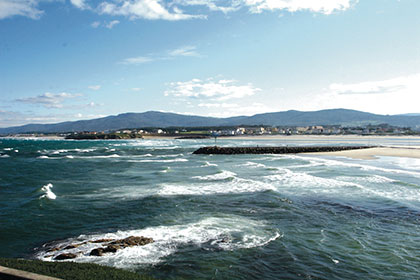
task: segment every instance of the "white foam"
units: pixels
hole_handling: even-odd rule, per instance
[[[325,178],[316,176],[303,172],[294,172],[288,169],[283,168],[279,168],[279,173],[263,177],[267,182],[271,182],[276,185],[279,190],[284,191],[289,191],[294,193],[298,192],[309,193],[319,193],[352,196],[379,197],[401,202],[405,202],[420,201],[420,189],[411,187],[395,186],[391,184],[394,180],[385,176],[377,175],[372,175],[368,177],[347,177],[345,176],[333,178]]]
[[[244,166],[245,166],[253,168],[265,168],[266,166],[266,165],[259,163],[257,163],[249,161],[244,164],[241,165]]]
[[[68,151],[69,150],[62,149],[60,150],[56,150],[52,151],[52,154],[54,154],[67,153]]]
[[[339,177],[340,180],[353,182],[355,181],[363,183],[363,182],[376,183],[391,183],[396,182],[398,181],[384,176],[376,175],[369,175],[371,176],[363,177]]]
[[[317,191],[326,192],[330,192],[333,188],[351,187],[364,188],[359,184],[353,182],[349,182],[337,180],[337,179],[314,176],[304,172],[294,172],[288,169],[283,168],[278,170],[280,170],[279,174],[264,176],[264,179],[270,182],[275,182],[281,186],[279,187],[288,187],[310,189],[314,189],[314,187],[317,187]]]
[[[158,194],[163,196],[184,195],[206,195],[217,194],[240,193],[247,193],[260,192],[270,190],[276,190],[276,188],[271,184],[256,181],[248,179],[244,179],[235,177],[235,178],[228,182],[224,181],[220,182],[206,182],[199,184],[167,184],[161,185],[161,188],[158,192]]]
[[[234,179],[236,175],[236,173],[228,171],[222,170],[224,171],[215,174],[203,176],[195,176],[191,178],[202,180],[209,181],[215,180],[219,180]]]
[[[44,194],[40,196],[40,199],[43,198],[51,199],[52,200],[56,199],[56,195],[51,191],[51,188],[53,188],[53,185],[50,183],[46,185],[44,185],[41,189],[42,192],[43,190]]]
[[[47,159],[50,157],[43,155],[41,156],[36,157],[39,159]]]
[[[20,151],[16,149],[16,150],[13,151],[17,153]]]
[[[416,177],[420,177],[420,172],[411,171],[399,169],[386,168],[369,165],[354,163],[328,159],[322,158],[318,158],[302,157],[296,156],[294,157],[298,159],[309,160],[315,163],[320,163],[325,166],[329,166],[333,167],[340,166],[357,168],[362,170],[369,171],[378,171],[386,173],[403,174],[414,176]]]
[[[166,173],[170,171],[170,167],[168,167],[163,170],[159,172],[163,173]]]
[[[112,154],[112,155],[96,156],[78,156],[73,158],[84,159],[97,159],[114,158],[119,158],[121,157],[117,154]]]
[[[74,159],[74,156],[70,155],[68,155],[64,157],[71,159]]]
[[[75,151],[81,153],[87,153],[95,151],[97,149],[77,149],[77,148],[73,150],[69,150],[71,151]]]
[[[10,156],[6,154],[2,154],[1,156],[0,154],[0,158],[9,158]]]
[[[65,252],[83,252],[73,261],[82,262],[91,262],[125,268],[129,268],[141,264],[154,264],[162,261],[164,257],[176,253],[179,247],[184,246],[195,246],[200,247],[205,250],[224,250],[231,251],[246,248],[251,248],[263,246],[275,240],[281,236],[278,231],[269,227],[262,222],[235,216],[231,216],[223,218],[207,218],[198,222],[179,225],[150,227],[144,229],[125,231],[96,235],[82,235],[74,239],[68,240],[58,245],[58,247],[64,247],[70,244],[79,243],[86,241],[108,238],[117,239],[121,239],[130,236],[144,236],[153,238],[155,242],[146,245],[127,248],[120,250],[116,253],[110,253],[100,257],[89,256],[89,252],[95,248],[101,247],[101,244],[87,243],[75,249],[61,250],[51,253],[45,252],[41,252],[36,256],[42,260],[51,261],[56,256]]]
[[[213,166],[217,167],[218,165],[214,163],[211,163],[207,161],[206,160],[203,166],[202,164],[202,167],[206,167]]]
[[[180,162],[187,162],[188,160],[189,159],[179,158],[177,159],[166,159],[156,160],[152,159],[148,160],[133,160],[130,162],[145,162],[143,163],[149,162],[154,163],[152,162],[159,163],[163,163]]]
[[[5,148],[2,150],[9,151],[13,150],[13,148]]]

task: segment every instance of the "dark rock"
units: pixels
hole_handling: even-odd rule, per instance
[[[278,147],[227,147],[209,146],[207,147],[202,147],[192,153],[195,154],[291,154],[302,153],[325,152],[332,152],[337,151],[352,150],[372,148],[377,146],[314,146]]]
[[[65,247],[64,250],[74,249],[80,247],[82,245],[86,244],[86,242],[82,242],[84,243],[75,244],[71,244]]]
[[[61,248],[60,247],[57,247],[47,250],[47,252],[53,252],[61,250]]]
[[[105,243],[110,242],[115,240],[113,239],[97,239],[99,240],[94,240],[88,241],[91,243]]]
[[[118,245],[109,245],[104,249],[104,253],[113,253],[118,252],[116,251],[122,248]]]
[[[62,260],[73,259],[77,257],[77,255],[72,253],[65,253],[61,254],[55,257],[54,259],[57,260]]]
[[[122,247],[122,248],[136,246],[142,246],[151,243],[152,243],[155,241],[151,238],[149,238],[141,236],[137,237],[135,236],[131,236],[124,239],[114,241],[109,244],[118,245]]]
[[[93,249],[90,253],[90,256],[103,256],[104,252],[104,248],[95,248],[97,249]]]
[[[142,246],[153,242],[155,241],[151,238],[149,238],[141,236],[138,237],[132,236],[123,239],[111,241],[114,239],[103,239],[100,241],[107,242],[112,241],[107,247],[103,248],[98,248],[94,249],[90,252],[90,256],[102,256],[106,253],[114,253],[121,249],[128,247],[138,246]],[[94,243],[102,243],[98,240],[95,242],[91,242]]]

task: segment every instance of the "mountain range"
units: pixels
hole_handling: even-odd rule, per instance
[[[33,133],[33,132],[48,133],[90,131],[97,131],[114,130],[126,128],[134,128],[157,127],[161,128],[170,127],[194,127],[217,126],[261,125],[270,126],[294,126],[327,125],[360,126],[371,124],[386,124],[403,127],[420,128],[420,115],[416,114],[398,115],[381,115],[353,110],[343,109],[327,109],[329,110],[311,111],[300,111],[292,110],[280,112],[258,114],[251,116],[242,116],[223,118],[205,117],[153,111],[138,113],[127,113],[95,119],[63,122],[54,124],[29,124],[20,126],[5,128],[0,128],[0,134]]]

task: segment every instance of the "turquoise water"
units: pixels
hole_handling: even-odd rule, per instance
[[[132,235],[142,235],[154,238],[155,242],[142,247],[127,248],[101,257],[93,257],[82,254],[74,261],[98,263],[147,273],[161,279],[419,279],[420,260],[420,160],[394,157],[382,157],[368,161],[326,156],[282,155],[191,155],[196,148],[214,143],[208,140],[65,141],[0,139],[0,257],[23,257],[50,260],[56,255],[65,252],[89,251],[97,245],[87,244],[79,248],[51,253],[45,252],[51,247],[103,238],[122,238]],[[383,138],[379,140],[325,140],[314,142],[291,140],[246,140],[218,139],[218,145],[246,145],[373,144],[420,145],[419,141],[412,138]]]

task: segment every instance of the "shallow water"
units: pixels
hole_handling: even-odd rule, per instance
[[[102,238],[122,238],[132,235],[142,235],[154,238],[155,242],[146,246],[127,248],[102,257],[81,255],[74,261],[93,262],[137,271],[165,279],[312,279],[417,279],[420,263],[420,160],[407,158],[383,157],[368,161],[326,156],[280,155],[191,155],[196,148],[214,143],[209,140],[145,140],[123,141],[85,141],[0,139],[0,257],[27,257],[48,260],[63,252],[89,251],[98,245],[86,244],[76,249],[47,253],[48,248]],[[219,139],[218,145],[310,145],[310,142],[291,140],[247,140]],[[382,138],[378,144],[363,139],[347,143],[329,140],[318,144],[374,144],[419,145],[412,138]]]

